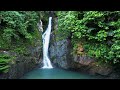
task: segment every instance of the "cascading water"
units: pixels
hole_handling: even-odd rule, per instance
[[[42,36],[43,42],[43,67],[41,68],[53,68],[49,58],[48,57],[48,50],[50,37],[51,29],[51,25],[52,17],[49,17],[49,21],[47,29]]]

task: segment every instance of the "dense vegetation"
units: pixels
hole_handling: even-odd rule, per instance
[[[37,18],[39,18],[38,13],[37,13],[33,11],[26,11],[28,12],[24,11],[1,11],[0,14],[0,43],[1,41],[0,46],[0,48],[7,48],[5,49],[10,48],[9,45],[15,41],[19,41],[21,39],[31,40],[32,38],[32,33],[35,31],[37,23],[39,19]]]
[[[120,11],[60,11],[57,13],[58,17],[58,24],[59,32],[61,32],[65,35],[62,36],[66,36],[63,38],[70,36],[72,40],[74,50],[75,49],[77,48],[77,43],[81,42],[84,48],[84,52],[91,57],[93,57],[100,61],[106,62],[112,64],[118,64],[120,61]]]
[[[24,54],[28,53],[26,51],[26,47],[29,46],[35,46],[34,43],[38,38],[40,41],[41,35],[40,37],[40,32],[38,30],[37,22],[38,24],[40,17],[40,12],[30,11],[0,11],[0,51],[9,50],[10,52],[10,50],[19,54]],[[0,52],[0,73],[5,72],[7,72],[9,67],[9,62],[11,57],[10,56],[2,55]]]

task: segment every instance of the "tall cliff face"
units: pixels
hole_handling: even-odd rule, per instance
[[[52,64],[53,62],[53,66],[57,66],[62,68],[67,69],[70,67],[71,59],[70,51],[71,51],[70,39],[66,38],[65,38],[61,40],[58,39],[62,37],[62,34],[57,34],[58,30],[58,25],[57,27],[58,21],[57,17],[52,17],[54,18],[53,21],[53,26],[52,24],[53,28],[51,33],[50,42],[49,54]]]

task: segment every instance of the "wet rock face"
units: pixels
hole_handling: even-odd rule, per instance
[[[86,73],[92,75],[97,75],[102,77],[103,78],[107,78],[111,79],[120,78],[120,76],[116,71],[114,67],[106,63],[100,63],[98,62],[94,59],[87,56],[79,56],[75,55],[74,57],[73,55],[73,61],[71,65],[72,70],[73,69],[77,69],[78,71]]]
[[[76,56],[78,55],[74,56],[74,60],[73,58],[74,62],[76,62],[82,65],[88,65],[93,62],[95,61],[89,57],[85,56]]]
[[[41,47],[37,46],[39,47],[31,47],[27,48],[29,53],[29,55],[19,55],[14,52],[7,51],[3,53],[6,54],[13,56],[15,56],[17,57],[13,60],[12,61],[10,64],[9,72],[5,74],[1,75],[0,76],[1,79],[16,79],[21,78],[24,74],[33,69],[37,67],[36,66],[40,65],[38,64],[42,62],[41,55],[40,51],[41,53]]]
[[[51,61],[54,67],[57,67],[55,66],[60,67],[61,67],[65,69],[69,68],[68,67],[67,59],[67,55],[69,51],[68,52],[68,48],[67,45],[68,47],[67,39],[61,40],[57,40],[56,38],[60,37],[54,33],[54,32],[58,30],[57,22],[57,18],[56,19],[54,16],[53,21],[52,27],[53,25],[50,38],[49,56]]]
[[[113,68],[112,70],[112,68],[104,67],[96,67],[96,71],[94,68],[91,68],[91,73],[93,69],[93,73],[95,74],[98,74],[103,76],[107,76],[112,73]]]
[[[52,45],[51,46],[49,50],[50,52],[50,58],[53,64],[63,68],[66,69],[69,67],[67,61],[67,53],[69,52],[67,48],[67,40],[64,40],[56,42]]]

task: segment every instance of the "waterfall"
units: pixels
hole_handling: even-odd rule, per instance
[[[43,42],[43,67],[41,68],[53,68],[49,58],[48,57],[48,50],[50,37],[51,29],[51,25],[52,17],[49,17],[49,21],[47,29],[43,34],[42,36]]]

